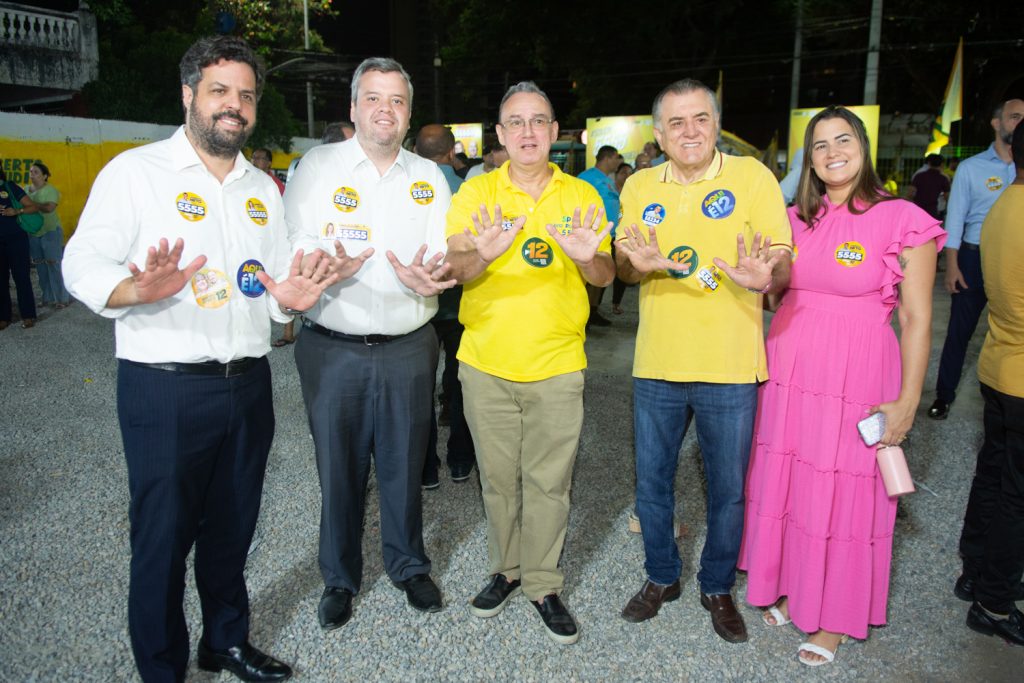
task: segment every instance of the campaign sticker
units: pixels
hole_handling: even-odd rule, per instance
[[[509,230],[514,229],[515,225],[515,221],[523,217],[525,222],[525,217],[521,216],[512,216],[510,217],[503,217],[502,224],[502,230],[505,231]]]
[[[246,213],[251,220],[258,225],[263,226],[267,224],[269,215],[266,207],[258,198],[249,198],[246,202]]]
[[[202,308],[214,309],[223,306],[230,298],[232,291],[232,286],[225,273],[219,270],[203,268],[194,275],[191,282],[192,290],[197,303]]]
[[[663,222],[665,218],[665,207],[658,203],[652,203],[645,207],[642,214],[642,222],[649,226],[656,226]]]
[[[324,225],[320,232],[320,239],[331,242],[335,240],[348,240],[369,241],[370,235],[370,231],[369,227],[361,224],[345,224],[329,222]]]
[[[529,265],[540,268],[546,267],[551,264],[553,256],[551,248],[549,244],[540,238],[533,237],[525,241],[521,250],[522,257]]]
[[[864,262],[866,255],[864,247],[858,242],[851,241],[842,243],[835,251],[835,259],[837,263],[846,267],[855,267],[860,265]]]
[[[723,189],[719,189],[711,192],[703,199],[701,207],[704,215],[712,219],[722,219],[727,217],[732,214],[736,204],[734,195],[731,191]]]
[[[337,189],[333,194],[332,201],[335,206],[339,211],[346,212],[352,212],[359,206],[359,196],[355,189],[343,186]]]
[[[697,273],[697,276],[701,289],[708,292],[715,292],[720,288],[723,278],[721,272],[713,265],[709,265],[701,268]]]
[[[412,184],[410,188],[410,193],[412,198],[417,204],[424,205],[429,205],[434,200],[435,194],[434,188],[427,182],[423,181],[417,181]]]
[[[572,233],[572,224],[573,216],[562,216],[560,221],[550,223],[561,235],[566,236]]]
[[[253,258],[244,262],[239,268],[236,279],[240,292],[250,298],[258,298],[267,290],[257,277],[257,273],[264,270],[263,264]]]
[[[199,195],[188,192],[183,192],[176,197],[176,208],[180,215],[187,220],[194,222],[199,221],[205,218],[207,214],[207,207],[205,202]]]
[[[668,254],[668,258],[678,264],[684,266],[682,270],[675,270],[671,269],[667,270],[668,275],[676,279],[683,279],[689,277],[696,270],[698,263],[698,257],[697,253],[693,248],[684,245],[675,248]]]
[[[991,191],[996,191],[1000,190],[1003,186],[1004,182],[1002,178],[996,176],[992,176],[987,179],[985,184],[987,188]]]
[[[792,250],[791,263],[795,262],[798,256],[798,248],[795,244],[792,248]]]

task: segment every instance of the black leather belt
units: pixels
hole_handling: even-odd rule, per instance
[[[965,242],[961,242],[961,249],[974,251],[978,251],[980,249],[978,244],[974,244]]]
[[[328,337],[346,342],[359,343],[369,346],[385,344],[412,334],[412,332],[399,335],[385,335],[381,334],[359,335],[352,335],[332,330],[303,317],[303,326],[308,329]]]
[[[259,358],[246,357],[223,363],[212,361],[208,361],[197,363],[179,363],[175,362],[159,363],[146,363],[128,360],[125,361],[136,366],[172,372],[228,377],[238,376],[247,372],[255,366]]]

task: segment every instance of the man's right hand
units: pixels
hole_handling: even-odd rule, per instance
[[[162,238],[158,248],[149,247],[143,271],[132,261],[127,264],[131,277],[121,282],[112,294],[108,303],[108,307],[114,307],[157,302],[175,295],[188,285],[192,278],[207,261],[205,255],[198,256],[182,270],[178,268],[184,245],[183,239],[179,238],[171,249],[167,240]]]
[[[508,250],[525,223],[526,217],[518,217],[506,230],[500,205],[495,205],[494,217],[492,221],[486,206],[481,204],[479,214],[471,216],[476,233],[467,228],[463,231],[473,245],[479,257],[485,264],[490,264]]]
[[[671,270],[682,271],[686,269],[687,265],[678,263],[663,255],[658,242],[655,228],[650,226],[646,240],[635,223],[625,228],[625,238],[618,241],[616,246],[626,254],[633,269],[642,276],[661,270]]]
[[[948,292],[953,294],[969,289],[963,277],[958,265],[957,258],[958,252],[955,250],[946,250],[946,269],[944,283]]]

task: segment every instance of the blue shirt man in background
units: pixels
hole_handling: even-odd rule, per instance
[[[620,217],[621,210],[619,194],[612,176],[623,161],[623,157],[614,146],[604,145],[598,149],[595,166],[584,171],[578,177],[596,188],[603,202],[605,213],[605,220],[613,223],[612,238],[614,244],[615,233]],[[591,310],[587,325],[609,326],[612,322],[600,315],[598,308],[605,289],[586,284]]]

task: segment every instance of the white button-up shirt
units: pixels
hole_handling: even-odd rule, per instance
[[[327,289],[307,318],[327,328],[347,334],[406,334],[426,324],[437,312],[437,297],[423,297],[403,286],[385,255],[389,249],[406,265],[424,243],[428,245],[427,258],[445,250],[445,218],[452,197],[448,185],[437,164],[401,149],[394,164],[381,176],[355,137],[347,141],[315,147],[304,156],[285,192],[286,218],[294,249],[308,251],[318,248],[334,255],[334,239],[338,239],[352,258],[372,246],[376,251],[355,275]]]
[[[98,314],[115,319],[116,357],[141,362],[224,362],[243,357],[260,357],[269,353],[270,318],[283,322],[290,319],[256,279],[255,272],[262,269],[276,279],[287,275],[291,254],[279,191],[270,178],[239,155],[223,184],[207,170],[181,127],[171,138],[124,152],[113,159],[98,175],[76,230],[65,251],[63,269],[66,286],[71,293]],[[105,305],[116,286],[131,274],[126,264],[131,261],[144,270],[149,247],[156,247],[162,237],[172,246],[177,238],[183,239],[184,249],[179,265],[182,269],[201,254],[208,260],[188,285],[172,297],[150,304],[111,308]]]

